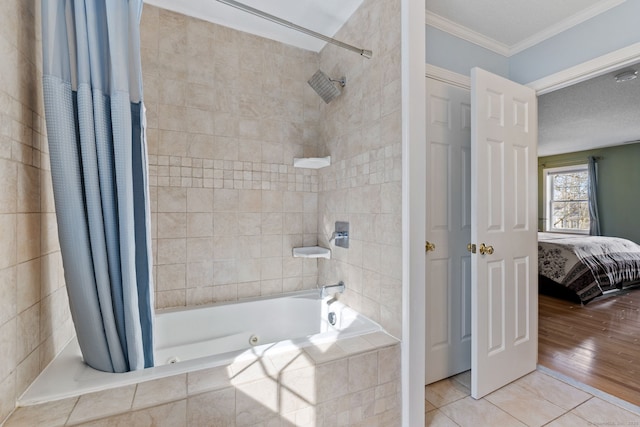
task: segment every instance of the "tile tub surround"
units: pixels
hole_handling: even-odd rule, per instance
[[[373,57],[369,61],[330,44],[320,52],[320,69],[333,76],[347,76],[347,83],[342,95],[326,105],[321,105],[320,153],[332,155],[332,165],[319,170],[318,222],[318,244],[332,249],[332,259],[319,261],[319,279],[321,283],[334,283],[343,279],[348,286],[342,301],[382,325],[388,332],[397,337],[401,337],[402,289],[402,218],[401,77],[400,0],[365,0],[335,37],[373,50]],[[349,221],[350,227],[350,249],[337,248],[330,240],[336,221]]]
[[[39,1],[3,0],[0,4],[0,49],[3,57],[0,63],[0,160],[0,281],[0,424],[14,408],[17,398],[64,346],[74,333],[69,311],[59,246],[50,170],[41,81],[42,77],[39,14]]]
[[[317,244],[318,171],[293,168],[293,157],[317,156],[320,99],[305,82],[318,68],[318,54],[145,4],[141,24],[141,43],[148,127],[150,185],[157,308],[197,305],[315,288],[317,284],[317,261],[292,258],[292,247]]]
[[[215,425],[234,426],[268,425],[327,426],[366,424],[392,426],[400,426],[400,347],[397,340],[382,332],[339,340],[332,343],[298,349],[290,352],[263,356],[236,362],[231,365],[202,370],[34,406],[18,408],[4,427],[45,424],[50,427],[73,425],[100,426],[122,425],[189,426]]]
[[[147,5],[144,8],[141,27],[145,101],[147,105],[157,308],[194,305],[313,288],[319,283],[347,282],[346,302],[380,324],[398,338],[401,334],[401,185],[400,0],[366,0],[335,36],[368,46],[375,53],[371,60],[329,44],[318,54]],[[335,220],[348,220],[352,228],[352,248],[338,251],[331,261],[291,258],[293,246],[335,246],[329,242]],[[330,75],[347,75],[347,84],[342,95],[326,105],[306,83],[319,67]],[[332,166],[319,170],[293,169],[293,158],[332,155]]]

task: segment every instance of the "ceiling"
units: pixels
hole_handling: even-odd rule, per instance
[[[427,22],[437,27],[507,56],[512,55],[582,22],[621,4],[624,0],[473,0],[425,0],[427,11]],[[616,83],[612,76],[630,67],[607,74],[539,97],[539,137],[538,154],[542,156],[565,153],[621,144],[640,140],[640,78],[624,83]]]
[[[485,46],[506,56],[511,55],[527,48],[624,2],[625,0],[494,0],[425,0],[428,23],[439,28],[453,33],[460,32],[473,38],[474,34]]]
[[[159,7],[177,12],[278,41],[308,50],[319,52],[326,43],[320,40],[252,15],[214,0],[144,0],[144,2]],[[239,0],[239,2],[293,23],[331,37],[337,32],[364,0]]]
[[[425,0],[427,23],[505,55],[509,56],[529,47],[620,4],[625,0]],[[539,97],[539,155],[549,155],[619,144],[640,139],[640,78],[625,84],[615,84],[612,77],[615,72]],[[144,0],[150,4],[313,51],[321,51],[325,42],[246,13],[214,0]],[[240,2],[330,37],[336,33],[364,0],[240,0]]]
[[[640,141],[640,78],[620,83],[615,82],[614,75],[630,69],[640,70],[640,63],[540,96],[538,100],[539,122],[539,136],[538,155],[543,156],[584,150]]]

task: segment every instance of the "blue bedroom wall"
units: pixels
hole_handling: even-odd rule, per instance
[[[510,79],[523,84],[528,83],[630,45],[640,42],[640,0],[631,0],[624,3],[519,53],[509,57],[510,73]]]
[[[444,68],[469,77],[471,68],[478,66],[486,70],[498,75],[509,77],[509,63],[508,58],[492,51],[474,44],[428,25],[426,27],[426,63]]]

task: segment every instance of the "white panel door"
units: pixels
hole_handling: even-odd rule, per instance
[[[471,258],[465,247],[471,238],[470,177],[471,145],[471,116],[470,91],[427,78],[427,117],[426,124],[427,134],[426,239],[433,247],[426,252],[426,385],[469,369],[471,365],[471,277]]]
[[[477,252],[472,257],[472,397],[479,398],[536,369],[537,357],[537,158],[537,98],[533,90],[474,67],[472,71],[472,168],[472,240],[477,246]]]

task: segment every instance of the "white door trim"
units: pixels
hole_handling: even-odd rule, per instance
[[[538,96],[566,87],[632,64],[640,62],[640,42],[639,42],[563,70],[526,84],[528,86],[535,90]],[[427,63],[425,66],[425,75],[440,81],[467,89],[470,89],[470,77]]]
[[[403,263],[401,369],[402,427],[421,426],[425,424],[424,396],[425,343],[425,266],[424,245],[426,205],[426,195],[423,189],[426,176],[424,165],[426,158],[426,148],[424,143],[426,136],[424,121],[426,116],[425,101],[426,81],[422,69],[424,63],[425,45],[424,3],[410,0],[401,0],[401,60],[402,120],[402,238]]]
[[[471,85],[470,76],[466,76],[428,63],[425,66],[425,76],[451,85],[456,86],[469,90]]]
[[[425,339],[424,300],[424,289],[420,290],[420,286],[424,287],[424,255],[418,248],[423,249],[425,195],[420,186],[426,177],[419,171],[424,169],[425,156],[419,141],[424,135],[424,128],[418,120],[424,120],[424,77],[418,78],[411,68],[424,62],[425,43],[424,24],[418,2],[402,0],[402,31],[403,132],[403,304],[402,399],[402,426],[410,426],[412,421],[424,419],[423,397],[418,392],[418,380],[422,381],[425,361],[424,354]],[[640,42],[527,84],[540,95],[577,83],[626,65],[640,61]],[[447,70],[439,76],[437,67],[426,63],[426,75],[457,85],[470,78]],[[413,111],[410,115],[404,107],[410,107]],[[471,87],[469,81],[465,87]],[[444,77],[449,76],[453,81]]]
[[[578,83],[640,61],[640,42],[639,42],[582,63],[526,84],[528,86],[535,90],[538,96]]]

